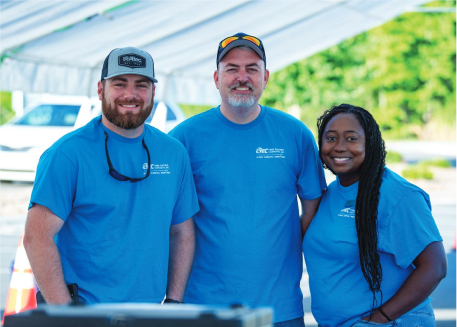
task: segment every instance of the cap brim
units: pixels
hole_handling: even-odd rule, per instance
[[[107,76],[104,78],[105,80],[111,78],[118,76],[125,75],[130,75],[128,74],[143,76],[149,79],[155,83],[158,83],[157,79],[151,77],[144,74],[133,72],[121,72],[123,73],[118,73]]]

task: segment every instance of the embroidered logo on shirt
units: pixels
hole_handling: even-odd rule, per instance
[[[339,214],[337,215],[340,217],[355,218],[355,209],[354,209],[356,201],[354,200],[347,200],[345,204],[345,208],[341,209]]]
[[[162,175],[166,174],[170,174],[169,164],[151,164],[150,167],[150,174],[153,175],[161,174]],[[146,165],[147,167],[147,164]]]
[[[355,210],[351,208],[343,208],[345,209],[341,209],[340,214],[339,212],[338,216],[341,217],[355,218]]]
[[[263,159],[285,158],[285,153],[284,149],[276,148],[266,148],[258,147],[256,150],[256,158]]]

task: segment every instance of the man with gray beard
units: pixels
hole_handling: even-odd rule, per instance
[[[177,303],[182,301],[194,254],[194,233],[192,217],[199,209],[188,155],[181,143],[149,125],[144,124],[153,107],[155,89],[154,64],[150,54],[137,48],[129,47],[113,50],[105,59],[97,92],[102,103],[102,116],[95,118],[85,126],[64,136],[48,149],[40,159],[27,217],[24,243],[43,301],[52,304],[67,304],[72,301],[88,303],[144,302],[159,303],[166,297],[165,302]]]
[[[221,105],[190,118],[173,129],[170,133],[184,144],[189,154],[201,210],[193,217],[196,228],[196,248],[195,257],[184,299],[186,303],[229,305],[241,302],[250,306],[273,306],[275,326],[304,326],[302,301],[303,297],[299,286],[303,270],[301,250],[302,238],[317,209],[322,192],[326,187],[325,180],[315,141],[309,129],[300,121],[285,113],[259,104],[259,100],[269,80],[264,46],[259,38],[242,33],[238,33],[222,40],[219,44],[216,61],[217,69],[214,73],[215,84],[221,95]],[[297,194],[303,207],[301,218],[299,214]]]

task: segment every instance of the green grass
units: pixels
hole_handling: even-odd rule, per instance
[[[429,171],[431,167],[442,168],[448,168],[452,166],[449,161],[445,159],[433,159],[425,160],[421,161],[416,164],[408,166],[407,168],[402,171],[402,176],[407,179],[422,179],[433,180],[433,172]]]
[[[428,167],[448,168],[452,166],[451,165],[449,161],[445,159],[431,159],[429,160],[425,160],[420,162],[419,165],[422,165]]]
[[[402,175],[404,178],[413,180],[416,179],[423,179],[432,180],[434,176],[432,172],[430,171],[428,166],[420,164],[416,164],[410,166],[402,171]]]
[[[402,162],[403,159],[401,154],[397,152],[391,151],[387,151],[386,160],[387,163],[398,163]]]

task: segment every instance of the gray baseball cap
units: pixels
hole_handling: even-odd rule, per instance
[[[148,78],[155,83],[159,82],[154,78],[154,63],[151,55],[147,52],[134,47],[128,47],[124,48],[119,48],[112,50],[105,60],[103,66],[101,76],[101,80],[108,79],[117,76],[127,74],[132,74],[144,76]]]

